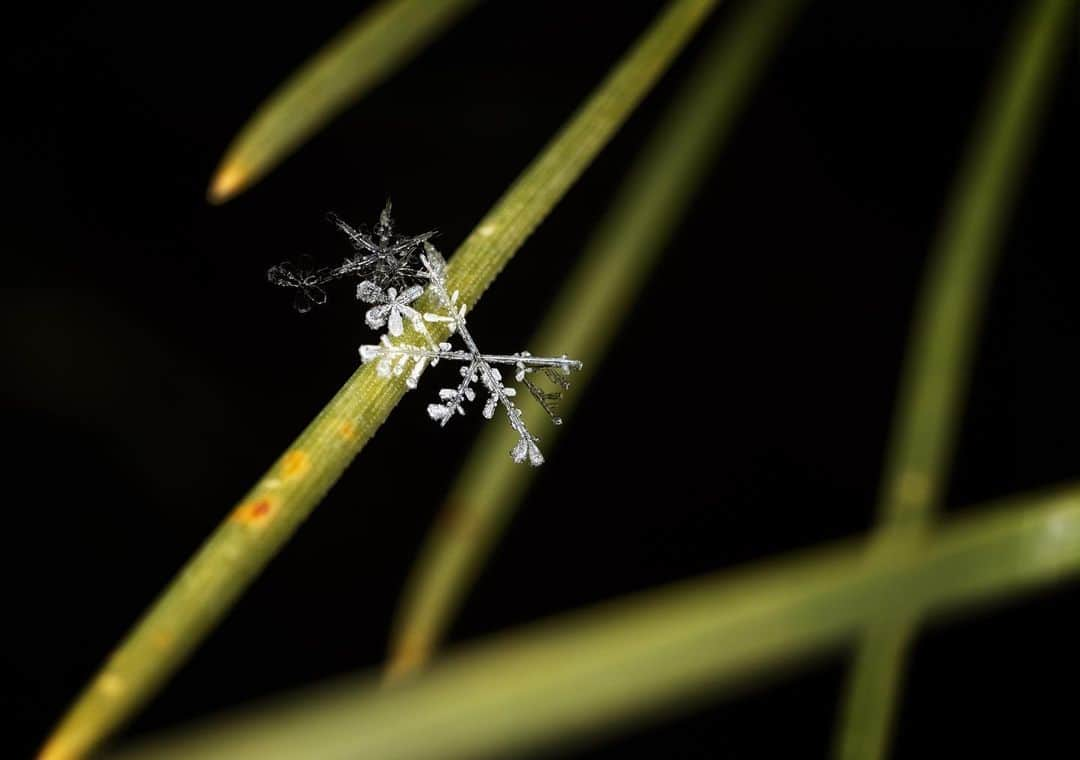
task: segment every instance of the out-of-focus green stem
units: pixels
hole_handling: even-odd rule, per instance
[[[999,508],[955,521],[903,552],[868,552],[866,542],[851,542],[732,572],[725,572],[608,603],[499,636],[439,659],[427,670],[388,689],[370,676],[348,678],[145,742],[112,760],[198,760],[344,758],[391,760],[521,757],[526,751],[643,723],[700,699],[716,696],[764,671],[801,662],[844,641],[871,620],[900,611],[913,615],[992,601],[1080,573],[1080,488],[1056,495],[1013,499]]]
[[[564,353],[585,360],[583,371],[574,374],[574,386],[562,408],[563,414],[581,393],[689,206],[689,202],[709,170],[749,92],[802,0],[762,0],[742,5],[739,15],[718,31],[631,168],[619,192],[585,248],[585,252],[549,312],[549,317],[528,346],[537,356]],[[392,635],[388,673],[398,677],[423,664],[439,642],[483,562],[532,479],[533,470],[515,466],[505,454],[515,443],[514,430],[504,426],[488,426],[475,446],[433,527],[407,586]],[[530,429],[543,426],[543,412],[530,404],[525,411]],[[543,437],[549,450],[557,429],[552,429]]]
[[[229,146],[211,182],[208,197],[213,203],[222,203],[253,184],[354,101],[397,69],[475,4],[477,0],[382,0],[360,16],[289,78],[258,109]]]
[[[78,699],[40,753],[43,760],[60,760],[81,756],[90,751],[148,700],[196,647],[308,515],[386,418],[406,390],[404,378],[380,379],[371,365],[360,368],[211,536],[126,637]],[[457,251],[447,270],[448,289],[460,291],[461,302],[471,308],[518,248],[575,181],[664,72],[716,3],[711,0],[673,0],[585,103],[497,203]],[[438,340],[445,336],[435,324],[430,331]],[[430,295],[421,309],[434,308]]]
[[[941,500],[976,338],[976,327],[992,265],[1031,147],[1042,106],[1069,31],[1076,28],[1068,19],[1075,0],[1039,0],[1024,9],[1007,59],[993,86],[969,154],[957,180],[933,252],[908,351],[880,499],[881,536],[877,551],[890,551],[892,545],[918,539]],[[912,633],[911,620],[899,617],[874,622],[859,644],[843,710],[834,753],[844,760],[884,756],[901,683],[905,649]]]

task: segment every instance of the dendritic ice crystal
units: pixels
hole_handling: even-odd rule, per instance
[[[352,227],[336,216],[330,216],[336,226],[348,236],[355,252],[336,267],[317,269],[303,261],[298,267],[287,261],[272,267],[267,272],[268,280],[275,285],[297,289],[294,305],[299,312],[306,313],[314,305],[322,305],[328,300],[323,285],[334,280],[355,276],[388,292],[391,287],[404,293],[409,285],[423,278],[423,274],[417,267],[415,255],[421,245],[436,234],[433,230],[414,236],[403,236],[396,233],[391,213],[391,204],[388,200],[371,234]],[[358,288],[357,297],[362,298]]]
[[[368,305],[364,322],[373,329],[387,328],[378,343],[359,347],[363,363],[376,362],[377,375],[386,378],[406,376],[406,387],[415,389],[423,372],[441,361],[458,363],[460,379],[455,387],[439,389],[438,402],[427,405],[429,417],[443,426],[456,415],[465,415],[466,404],[475,401],[479,385],[487,395],[481,414],[490,420],[501,405],[519,440],[510,452],[513,461],[538,466],[545,460],[536,442],[540,439],[529,431],[514,400],[518,392],[505,381],[500,366],[527,389],[557,426],[563,422],[557,413],[558,402],[569,387],[568,373],[581,368],[581,362],[565,357],[536,357],[525,351],[509,354],[485,354],[479,349],[467,325],[465,304],[459,303],[459,292],[448,292],[445,261],[430,241],[434,230],[412,237],[395,234],[389,200],[371,235],[333,217],[334,222],[350,239],[356,252],[338,267],[319,269],[281,264],[271,268],[267,275],[272,284],[297,289],[295,307],[303,313],[328,300],[322,285],[335,279],[357,276],[356,298]],[[458,349],[449,341],[435,341],[427,325],[441,324],[464,345]],[[414,304],[430,292],[435,309],[421,312]],[[542,374],[555,388],[547,391],[535,381]]]

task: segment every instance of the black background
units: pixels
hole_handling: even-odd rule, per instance
[[[441,248],[450,253],[647,24],[660,4],[494,2],[478,10],[245,195],[217,209],[204,202],[206,184],[228,140],[273,87],[356,13],[358,3],[38,7],[2,31],[7,84],[1,128],[5,189],[2,319],[4,454],[0,705],[5,757],[28,755],[115,642],[228,510],[347,378],[369,333],[346,287],[323,309],[301,318],[264,278],[265,267],[305,251],[330,264],[348,250],[323,215],[370,223],[389,194],[405,232],[439,227]],[[452,632],[455,642],[632,591],[868,530],[908,320],[946,193],[1019,2],[866,2],[812,2],[754,95],[694,207],[576,412]],[[397,595],[427,527],[483,420],[475,414],[441,431],[425,418],[425,390],[410,396],[221,626],[130,729],[150,731],[267,693],[380,662]],[[949,508],[1075,478],[1080,469],[1080,428],[1075,200],[1076,48],[1058,82],[996,273],[949,491]],[[924,630],[914,649],[896,745],[896,757],[972,756],[993,749],[1044,755],[1073,738],[1074,705],[1056,690],[1078,679],[1076,591],[1065,587]],[[581,757],[745,758],[825,755],[844,678],[840,653],[736,695],[579,751]],[[724,9],[499,278],[470,323],[482,344],[513,350],[527,340],[653,123]],[[421,456],[425,477],[402,478]]]

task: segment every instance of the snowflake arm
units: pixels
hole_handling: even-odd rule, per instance
[[[408,319],[416,331],[427,336],[427,331],[420,313],[409,305],[422,295],[424,288],[419,285],[413,285],[398,295],[397,288],[391,287],[384,293],[380,287],[371,281],[362,281],[357,288],[357,298],[373,305],[365,314],[365,322],[373,329],[379,329],[385,324],[393,337],[400,337],[404,330],[404,319]]]
[[[506,387],[498,370],[492,367],[480,351],[467,325],[464,305],[457,306],[458,293],[448,294],[445,284],[445,264],[442,258],[430,243],[425,243],[425,253],[419,257],[430,279],[430,287],[444,309],[443,315],[425,315],[425,319],[449,322],[451,331],[460,337],[472,358],[466,381],[476,373],[490,395],[482,415],[491,418],[497,405],[502,405],[512,428],[518,433],[519,441],[511,452],[514,461],[520,463],[527,459],[531,465],[538,466],[543,463],[544,459],[536,442],[538,438],[529,431],[522,418],[521,412],[511,400],[516,393],[514,389]],[[543,361],[549,366],[580,367],[580,363],[563,360],[547,359]],[[519,355],[515,363],[523,368],[532,362],[527,358]],[[449,415],[442,415],[443,425]],[[547,403],[542,406],[550,413]],[[526,370],[521,369],[522,377]]]
[[[440,390],[439,397],[443,402],[439,404],[429,404],[427,410],[430,417],[442,426],[446,424],[456,411],[460,416],[465,414],[463,403],[475,400],[475,392],[471,386],[477,379],[477,368],[478,362],[470,357],[470,363],[461,367],[462,380],[457,389],[444,388]]]
[[[363,232],[351,226],[335,214],[331,213],[328,216],[330,221],[334,223],[336,227],[348,237],[354,248],[358,251],[366,251],[374,255],[370,258],[376,258],[383,252],[378,243]]]
[[[298,312],[305,313],[311,309],[313,305],[323,305],[327,299],[327,294],[321,286],[329,279],[325,270],[315,269],[311,263],[310,258],[305,256],[295,265],[291,262],[283,262],[270,268],[267,272],[268,281],[280,287],[294,288],[297,292],[294,298],[294,306]]]

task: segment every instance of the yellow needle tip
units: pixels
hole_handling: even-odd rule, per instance
[[[250,175],[235,164],[224,162],[219,168],[215,174],[208,189],[207,198],[209,202],[216,205],[224,203],[242,190],[249,183]]]
[[[41,749],[35,760],[73,760],[75,754],[67,747],[60,742],[55,738],[48,741]]]

